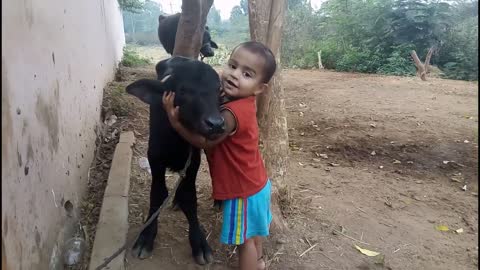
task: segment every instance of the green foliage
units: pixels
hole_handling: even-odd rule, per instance
[[[231,48],[228,48],[224,46],[219,44],[219,48],[215,50],[215,55],[212,57],[206,58],[205,57],[204,62],[213,66],[222,66],[226,64],[229,58],[231,52]]]
[[[407,76],[415,74],[415,67],[410,55],[411,50],[416,50],[422,61],[430,47],[436,48],[430,63],[436,65],[444,72],[446,77],[467,80],[478,80],[478,0],[437,1],[429,0],[325,0],[318,11],[313,10],[307,0],[288,0],[288,8],[284,30],[282,48],[282,62],[286,67],[303,68],[314,68],[318,66],[317,52],[322,50],[322,62],[324,67],[341,71],[377,73]]]
[[[415,50],[423,61],[430,47],[436,48],[430,63],[440,68],[446,78],[466,80],[478,80],[478,0],[457,0],[453,1],[437,0],[325,0],[319,10],[314,10],[310,5],[310,0],[287,0],[288,6],[285,19],[281,54],[283,66],[294,68],[318,68],[317,52],[322,51],[322,63],[325,68],[351,72],[379,73],[406,76],[415,75],[415,67],[410,55],[411,50]],[[232,9],[229,19],[222,21],[219,10],[212,6],[207,19],[207,24],[210,28],[212,39],[221,45],[215,56],[205,60],[214,65],[224,65],[232,47],[250,39],[248,15],[248,0],[241,0],[239,4]],[[158,25],[158,16],[162,13],[161,6],[151,0],[146,0],[141,6],[124,12],[124,22],[127,42],[148,45],[158,45],[157,29]],[[140,0],[118,0],[129,6]]]
[[[340,71],[359,72],[368,73],[372,73],[376,72],[379,67],[380,67],[381,61],[380,57],[366,50],[360,50],[357,48],[353,47],[347,49],[340,58],[336,61],[336,70]]]
[[[126,33],[142,32],[152,32],[157,30],[158,26],[158,18],[162,13],[159,4],[155,2],[151,1],[146,1],[144,5],[144,9],[137,13],[128,12],[128,11],[123,12],[124,25],[124,29]]]
[[[134,67],[143,66],[151,64],[151,61],[148,59],[140,56],[136,51],[131,48],[127,46],[125,46],[123,50],[123,58],[121,62],[122,65],[128,67]]]
[[[143,8],[143,2],[139,0],[118,0],[119,5],[121,10],[130,12],[135,13],[141,12],[141,11]]]

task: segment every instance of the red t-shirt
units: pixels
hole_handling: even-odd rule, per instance
[[[234,132],[223,141],[211,149],[208,150],[206,154],[209,166],[213,189],[213,198],[217,200],[222,200],[248,197],[258,192],[264,187],[267,182],[267,175],[265,167],[259,151],[259,133],[256,115],[255,97],[248,97],[224,104],[224,108],[230,111],[234,116],[236,120],[236,128]]]

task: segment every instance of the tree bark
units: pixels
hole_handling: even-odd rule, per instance
[[[428,68],[431,57],[433,55],[434,49],[433,47],[429,49],[429,50],[426,57],[425,63],[422,63],[417,54],[415,50],[412,51],[411,54],[415,64],[417,72],[416,71],[417,75],[418,76],[424,81],[426,81],[426,75],[428,72]]]
[[[173,56],[182,56],[197,59],[199,55],[200,48],[202,43],[203,33],[205,26],[208,13],[213,3],[213,0],[182,0],[182,14],[179,21],[175,42],[175,47],[173,52]]]
[[[251,40],[257,41],[267,45],[268,34],[269,28],[271,7],[273,0],[248,0],[249,23],[250,33]],[[269,99],[268,93],[264,93],[257,96],[257,118],[260,120],[264,114],[268,109],[267,107],[269,103],[268,97]]]
[[[280,54],[283,25],[286,4],[286,0],[268,0],[264,1],[254,0],[249,0],[249,18],[251,39],[261,42],[268,46],[275,55],[277,62],[277,70],[269,85],[269,89],[262,95],[257,98],[257,113],[263,146],[263,155],[268,173],[273,182],[272,206],[273,218],[273,228],[283,232],[288,228],[280,210],[279,201],[279,191],[288,195],[288,186],[285,180],[286,172],[288,165],[288,139],[287,116],[285,108],[284,89],[281,83],[281,71]]]
[[[318,61],[318,68],[320,69],[324,69],[324,67],[322,63],[321,56],[321,52],[323,51],[319,51],[318,53],[317,51]]]

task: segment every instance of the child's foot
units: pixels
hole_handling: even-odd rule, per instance
[[[263,256],[261,257],[257,260],[257,270],[265,270],[266,268],[266,266]]]

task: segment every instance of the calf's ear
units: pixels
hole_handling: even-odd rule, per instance
[[[210,44],[212,48],[218,49],[218,46],[214,41],[210,41]]]
[[[145,79],[141,79],[134,82],[126,87],[126,92],[138,98],[149,105],[160,104],[162,103],[162,99],[163,93],[166,89],[164,87],[164,83],[158,80]]]

